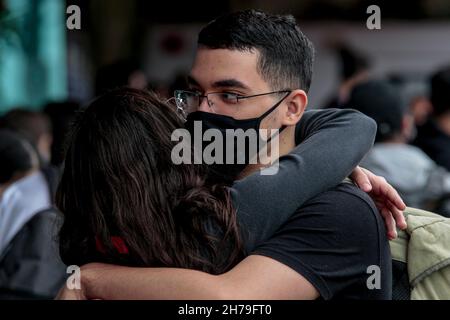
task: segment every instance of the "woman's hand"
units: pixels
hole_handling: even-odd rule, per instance
[[[406,207],[406,206],[396,190],[388,183],[384,177],[378,176],[368,170],[357,166],[349,177],[361,188],[361,189],[369,194],[374,201],[381,214],[382,215],[386,225],[388,238],[391,240],[397,237],[396,226],[400,229],[406,229],[407,225],[403,213]]]
[[[80,288],[69,288],[66,282],[59,292],[55,299],[58,300],[98,300],[93,297],[89,294],[93,292],[93,288],[92,286],[96,277],[100,275],[102,271],[108,269],[108,267],[112,268],[114,266],[111,266],[99,263],[90,263],[81,267],[79,275],[81,276],[78,282]]]

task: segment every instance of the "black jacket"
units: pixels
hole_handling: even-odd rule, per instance
[[[21,230],[13,239],[0,258],[0,299],[53,299],[63,285],[66,278],[66,268],[60,259],[56,240],[56,236],[58,228],[58,213],[53,209],[49,209],[36,214]]]

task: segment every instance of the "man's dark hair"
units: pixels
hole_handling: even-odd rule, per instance
[[[265,81],[269,83],[274,90],[293,89],[301,89],[308,91],[312,77],[314,47],[308,38],[302,33],[293,16],[289,15],[274,15],[254,10],[245,10],[221,16],[204,27],[199,34],[197,45],[212,49],[224,49],[248,51],[258,50],[260,54],[258,64],[258,70]]]
[[[450,66],[445,67],[447,68],[442,69],[436,73],[431,77],[431,102],[433,106],[435,115],[439,116],[447,112],[450,112]]]

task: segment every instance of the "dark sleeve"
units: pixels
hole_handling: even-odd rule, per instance
[[[280,157],[278,165],[278,172],[273,175],[261,175],[259,171],[235,183],[231,189],[232,198],[237,211],[238,221],[245,239],[246,249],[250,251],[259,243],[269,238],[295,211],[299,207],[312,197],[338,184],[347,177],[373,145],[376,129],[376,124],[372,119],[354,110],[327,109],[307,111],[297,125],[296,130],[296,142],[300,143],[290,154]]]
[[[319,292],[322,299],[391,299],[391,263],[389,246],[382,221],[371,199],[352,184],[325,192],[311,200],[294,215],[272,238],[261,245],[252,253],[269,257],[288,266],[306,278]],[[380,289],[368,289],[367,282],[373,271],[368,272],[369,266],[380,266]],[[350,193],[345,190],[349,188],[354,189]]]
[[[57,213],[52,210],[48,210],[37,214],[26,224],[13,240],[9,250],[0,263],[0,298],[8,299],[12,298],[17,299],[53,299],[56,295],[66,279],[66,269],[59,256],[56,239],[56,235],[58,218]]]

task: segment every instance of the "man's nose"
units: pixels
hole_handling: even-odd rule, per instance
[[[207,97],[201,97],[200,104],[198,108],[198,111],[208,112],[212,112],[212,111],[208,103],[208,101]]]

